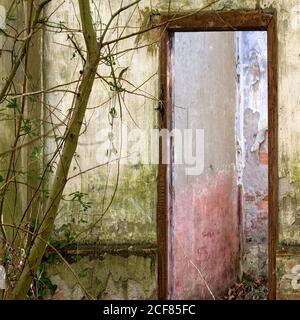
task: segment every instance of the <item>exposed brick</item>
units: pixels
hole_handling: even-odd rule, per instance
[[[268,208],[268,196],[267,196],[263,198],[260,202],[256,204],[257,208],[261,210],[267,210]]]
[[[268,165],[268,153],[263,151],[260,151],[259,154],[259,158],[260,164],[264,165]]]

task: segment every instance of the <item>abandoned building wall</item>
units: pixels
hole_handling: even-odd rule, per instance
[[[236,179],[235,138],[236,86],[235,74],[236,70],[234,32],[224,33],[217,32],[201,33],[176,32],[174,36],[173,56],[173,77],[175,129],[179,129],[182,135],[186,134],[185,129],[193,129],[193,134],[188,142],[193,144],[190,149],[184,139],[180,139],[180,143],[175,139],[174,151],[175,155],[174,176],[173,180],[174,185],[175,209],[173,213],[173,262],[170,270],[173,280],[172,299],[208,299],[212,298],[202,279],[202,275],[213,293],[219,297],[224,295],[230,285],[237,280],[239,264],[239,239],[238,192]],[[183,156],[189,155],[191,149],[193,155],[198,155],[200,149],[204,164],[190,174],[186,170],[186,161],[183,165],[177,164],[176,157],[180,149],[183,144]],[[201,130],[204,135],[204,141],[196,139],[196,130]]]
[[[140,156],[135,155],[133,164],[120,166],[119,188],[113,204],[104,216],[101,225],[94,228],[88,239],[79,240],[90,244],[99,243],[99,249],[104,241],[110,248],[104,253],[100,252],[98,257],[88,255],[72,265],[73,267],[92,266],[93,270],[87,267],[81,278],[86,280],[98,298],[112,297],[149,298],[156,296],[157,261],[155,252],[156,244],[156,187],[157,167],[139,163]],[[277,14],[278,59],[279,163],[280,192],[279,199],[279,225],[277,261],[277,297],[283,299],[300,298],[299,278],[300,226],[300,166],[300,111],[299,107],[300,95],[299,87],[300,75],[300,5],[299,0],[221,0],[211,8],[217,10],[276,10]],[[113,192],[117,176],[117,168],[111,164],[111,169],[100,168],[80,178],[72,179],[67,189],[66,194],[78,191],[89,194],[86,200],[94,205],[85,213],[76,206],[70,207],[69,202],[65,202],[62,209],[58,226],[68,222],[75,230],[84,229],[85,221],[96,222],[109,202],[109,196]],[[138,86],[150,78],[142,87],[145,92],[157,97],[159,88],[159,32],[155,31],[138,39],[139,44],[156,41],[157,43],[149,47],[130,52],[119,61],[121,68],[129,67],[126,76]],[[44,88],[76,78],[72,72],[79,72],[81,68],[79,56],[73,57],[74,50],[65,46],[68,40],[65,34],[46,32],[44,38]],[[87,118],[91,123],[82,136],[81,143],[77,151],[79,164],[82,170],[92,165],[98,165],[105,157],[105,149],[94,143],[104,139],[98,128],[109,127],[105,119],[110,107],[108,104],[95,109],[90,109]],[[172,12],[197,10],[211,1],[204,0],[175,0],[170,2],[163,0],[142,0],[139,6],[142,14],[134,11],[130,26],[140,28],[148,23],[150,12]],[[126,95],[126,102],[134,119],[138,126],[149,129],[157,126],[157,100],[135,95]],[[59,285],[58,297],[81,297],[63,265],[50,264],[48,272]],[[78,28],[75,12],[79,11],[73,6],[72,1],[65,1],[56,12],[62,19],[56,18]],[[89,107],[100,106],[108,95],[108,91],[97,81]],[[65,114],[71,103],[72,98],[70,94],[63,96],[59,93],[45,96],[46,101],[56,106],[62,97],[64,109],[58,111]],[[1,126],[1,149],[11,144],[10,128],[6,129]],[[110,9],[106,1],[102,1],[101,13],[105,22],[108,18]],[[120,50],[138,44],[132,39],[119,44]],[[131,128],[136,126],[126,111],[124,117]],[[113,11],[118,10],[120,1],[110,1]],[[125,23],[132,12],[123,13],[120,23]],[[54,137],[47,142],[46,155],[55,141]],[[7,70],[8,63],[1,59],[1,70]],[[115,254],[120,248],[127,253],[122,257]],[[45,114],[45,119],[55,122],[55,118]],[[7,10],[10,1],[2,1]],[[142,155],[147,148],[140,149]],[[104,189],[107,194],[103,202]],[[127,88],[132,89],[129,84],[124,84]],[[108,171],[110,176],[106,184]],[[52,12],[50,5],[48,13]],[[57,131],[58,138],[61,133]]]
[[[277,277],[279,298],[300,297],[299,289],[292,280],[298,275],[300,238],[299,218],[300,190],[299,154],[300,116],[299,106],[300,96],[299,86],[300,74],[300,65],[299,61],[300,45],[299,1],[271,0],[221,0],[212,7],[216,10],[276,10],[277,14],[278,49],[279,147],[279,170],[280,184],[279,241]],[[119,191],[112,207],[106,215],[100,229],[96,228],[92,235],[93,241],[103,239],[114,246],[116,239],[121,243],[128,243],[133,246],[137,243],[150,243],[150,247],[156,246],[155,226],[156,222],[156,167],[137,164],[133,166],[122,166],[120,173]],[[71,59],[73,51],[56,44],[55,42],[66,42],[66,37],[61,34],[45,34],[45,86],[49,86],[58,82],[72,79],[72,72],[79,60]],[[158,80],[159,52],[157,44],[148,49],[144,48],[132,53],[121,62],[123,67],[130,67],[127,72],[128,77],[141,84],[149,75],[157,74],[142,88],[157,97],[159,84]],[[98,208],[102,198],[107,171],[100,169],[82,179],[73,180],[66,192],[71,192],[78,189],[89,194],[89,200],[94,203],[87,217],[95,221],[99,215]],[[184,11],[196,10],[210,2],[205,0],[170,1],[156,0],[151,2],[144,0],[140,5],[143,15],[133,15],[138,28],[149,20],[149,12]],[[151,128],[157,125],[156,102],[136,96],[129,96],[126,101],[136,121],[140,126]],[[107,114],[108,107],[102,107],[94,111],[91,125],[84,134],[78,155],[85,160],[80,160],[84,168],[91,159],[95,159],[96,147],[84,145],[94,140],[99,127],[107,125],[101,116]],[[76,23],[73,6],[66,1],[58,10],[63,20]],[[97,83],[90,105],[94,106],[103,101],[106,94],[101,85]],[[145,274],[156,284],[156,267],[152,269],[145,263]],[[157,32],[152,32],[150,36],[141,37],[141,43],[150,40],[160,40]],[[70,208],[61,215],[63,221],[71,221],[66,212],[72,212]],[[104,3],[101,9],[107,18],[110,9]],[[109,179],[109,190],[113,190],[113,180]],[[113,7],[117,8],[119,1],[111,1]],[[131,45],[130,41],[119,44],[125,47]],[[125,116],[131,126],[135,126],[126,114]],[[114,269],[114,265],[106,265],[110,269]],[[122,21],[126,21],[127,14],[125,13]],[[70,104],[70,99],[65,103],[66,107]],[[152,262],[156,265],[156,257]],[[112,173],[117,171],[112,168]],[[61,97],[57,95],[57,101]],[[79,65],[76,70],[80,70]]]
[[[243,223],[244,227],[243,234],[243,272],[253,277],[267,276],[268,272],[268,143],[267,139],[268,113],[267,43],[267,32],[252,31],[250,32],[237,32],[237,75],[238,85],[237,132],[237,146],[238,150],[237,157],[239,172],[240,177],[238,181],[242,188],[242,199]]]
[[[80,279],[92,295],[98,299],[113,298],[147,299],[156,297],[157,286],[156,231],[156,211],[157,165],[144,161],[145,155],[150,147],[150,134],[138,145],[133,130],[137,129],[149,130],[157,127],[158,103],[154,97],[158,97],[158,48],[156,44],[148,47],[130,51],[116,60],[118,73],[128,67],[125,81],[122,86],[135,94],[125,94],[122,104],[122,122],[125,128],[120,132],[120,118],[121,114],[116,94],[98,79],[95,83],[85,120],[88,124],[83,130],[76,153],[76,160],[71,167],[70,177],[93,167],[99,167],[70,180],[64,193],[67,200],[73,197],[74,192],[84,193],[83,200],[90,208],[85,210],[77,203],[63,200],[61,212],[57,224],[57,235],[64,234],[59,231],[69,227],[72,235],[83,232],[75,241],[74,250],[80,243],[81,249],[77,255],[85,257],[71,264],[74,269],[86,270],[80,273]],[[61,83],[68,83],[78,78],[82,66],[82,62],[65,33],[44,32],[44,87],[49,88]],[[78,298],[78,289],[72,276],[63,264],[50,264],[47,269],[52,281],[58,284],[57,298]],[[44,118],[49,124],[46,130],[67,114],[68,110],[72,104],[72,93],[58,93],[45,95],[46,103],[57,107],[59,111],[54,114],[46,113]],[[56,12],[55,19],[75,29],[80,28],[77,18],[78,12],[77,1],[65,1]],[[130,9],[119,17],[119,25],[124,26],[129,22],[130,28],[126,29],[124,35],[141,26],[150,17],[141,15],[138,10]],[[115,1],[103,1],[99,8],[103,23],[110,19],[110,10],[115,11],[119,8],[121,2]],[[117,44],[118,52],[145,43],[145,39],[132,38]],[[58,127],[52,138],[47,140],[45,156],[50,158],[61,132]],[[103,64],[98,67],[102,76],[110,76],[111,69]],[[116,113],[114,127],[110,125],[108,114],[114,109]],[[129,148],[122,153],[124,159],[120,165],[112,157],[120,157],[126,142]],[[47,13],[51,13],[58,5],[54,2],[47,7]],[[113,151],[109,139],[114,136]],[[69,90],[75,89],[76,85],[67,86]],[[112,31],[111,36],[115,37],[117,33]],[[119,134],[123,135],[122,146]],[[109,165],[103,165],[108,161],[112,161]],[[149,9],[144,8],[145,15]],[[127,129],[128,137],[124,136]]]

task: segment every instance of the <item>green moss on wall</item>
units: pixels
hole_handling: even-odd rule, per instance
[[[92,206],[88,210],[84,211],[79,203],[67,201],[63,203],[62,211],[58,220],[58,226],[66,223],[70,224],[73,234],[83,233],[75,241],[92,242],[105,241],[111,243],[131,243],[139,242],[156,243],[156,210],[157,188],[157,165],[121,165],[118,186],[115,193],[117,177],[113,169],[114,174],[107,180],[107,171],[103,169],[96,171],[81,182],[81,190],[77,190],[87,195],[85,200]],[[112,204],[110,203],[113,196]]]
[[[138,46],[143,45],[147,45],[147,53],[151,55],[152,56],[157,54],[158,52],[160,41],[159,33],[159,29],[154,29],[148,32],[142,33],[135,38],[135,45]],[[150,27],[151,25],[151,15],[153,14],[153,10],[152,12],[149,7],[146,7],[140,10],[140,30],[144,30]]]
[[[282,156],[280,166],[280,177],[285,177],[290,185],[291,187],[289,193],[281,194],[279,200],[279,208],[280,218],[279,216],[280,227],[279,234],[280,244],[285,245],[295,245],[300,244],[300,214],[299,210],[300,206],[300,161],[297,161],[297,155],[295,155],[293,161],[286,156]],[[282,189],[280,192],[283,193]]]

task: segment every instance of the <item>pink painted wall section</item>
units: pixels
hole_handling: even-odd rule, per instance
[[[199,147],[204,160],[203,169],[199,174],[187,175],[186,164],[175,164],[173,168],[173,189],[174,195],[173,211],[171,215],[172,222],[171,259],[170,269],[171,283],[171,298],[178,299],[213,299],[207,287],[207,285],[216,297],[221,297],[237,278],[239,271],[239,232],[238,195],[236,169],[236,143],[235,128],[236,94],[236,77],[235,40],[233,32],[189,32],[185,33],[175,32],[173,47],[174,91],[174,127],[183,133],[185,129],[193,129],[193,137],[187,142],[192,143],[193,156]],[[196,130],[202,130],[203,140],[196,140]],[[176,156],[180,145],[175,138],[174,147]],[[183,152],[186,157],[188,153],[188,146],[184,144]]]
[[[225,290],[233,284],[237,277],[239,264],[238,260],[239,256],[239,227],[237,189],[234,174],[231,170],[212,175],[202,182],[189,184],[187,188],[176,192],[176,201],[175,206],[176,216],[174,254],[174,290],[173,294],[175,299],[211,299],[213,298],[207,287],[207,285],[216,297],[223,295]]]

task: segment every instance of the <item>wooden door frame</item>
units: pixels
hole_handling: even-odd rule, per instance
[[[269,155],[268,178],[268,194],[269,198],[268,217],[268,255],[269,299],[276,300],[276,256],[277,234],[278,190],[278,140],[277,136],[278,126],[277,89],[277,44],[276,21],[276,12],[267,13],[260,11],[208,11],[195,14],[160,14],[160,21],[163,25],[161,45],[161,66],[160,70],[161,82],[161,112],[162,116],[161,127],[171,131],[173,126],[172,91],[171,57],[172,35],[177,31],[267,31],[268,43],[268,149]],[[172,286],[169,274],[169,267],[172,263],[172,247],[168,245],[172,238],[172,189],[172,165],[161,164],[162,154],[162,144],[160,140],[159,150],[160,160],[158,179],[157,222],[158,254],[158,299],[169,299],[172,295]],[[173,145],[171,136],[170,151],[171,158]]]

